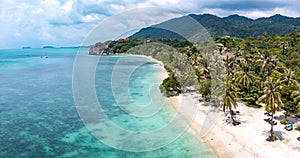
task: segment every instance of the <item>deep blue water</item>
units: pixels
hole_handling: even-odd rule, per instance
[[[0,50],[0,157],[106,157],[201,157],[216,157],[209,148],[204,145],[193,135],[187,132],[181,136],[174,142],[166,146],[156,150],[144,152],[130,152],[116,149],[103,143],[93,136],[80,119],[74,103],[72,89],[72,77],[74,60],[78,49],[66,49],[30,49]],[[113,121],[116,125],[128,130],[140,132],[144,132],[158,129],[167,124],[169,119],[174,115],[175,111],[171,106],[166,106],[161,109],[161,112],[150,118],[142,118],[130,116],[120,108],[115,100],[116,95],[123,97],[122,102],[127,105],[133,102],[142,106],[146,105],[151,99],[149,95],[149,91],[155,82],[154,88],[158,89],[159,84],[161,81],[159,75],[162,71],[159,65],[151,63],[142,65],[131,74],[128,83],[128,93],[130,96],[130,102],[123,95],[124,91],[120,91],[116,90],[112,93],[112,84],[111,79],[115,64],[123,58],[136,62],[141,62],[149,59],[138,57],[130,57],[112,56],[101,58],[96,71],[95,79],[97,96],[103,110],[111,121]],[[121,60],[120,64],[125,69],[130,67],[132,63]],[[115,81],[119,79],[119,83],[123,83],[122,73]],[[42,58],[46,53],[50,58]],[[87,48],[81,51],[88,52]]]

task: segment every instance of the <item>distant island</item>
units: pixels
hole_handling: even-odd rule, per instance
[[[53,46],[43,46],[43,48],[56,48]]]
[[[31,49],[33,48],[29,46],[26,46],[22,47],[22,49]]]

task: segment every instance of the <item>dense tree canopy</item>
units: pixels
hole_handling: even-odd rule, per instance
[[[264,90],[268,85],[270,78],[281,82],[276,93],[280,94],[281,99],[283,104],[282,109],[286,110],[286,113],[295,113],[299,112],[299,98],[300,66],[300,31],[285,35],[262,36],[243,38],[233,38],[227,37],[217,38],[213,46],[214,51],[209,53],[219,53],[222,57],[227,71],[224,75],[230,75],[231,79],[229,84],[236,88],[234,91],[230,91],[230,96],[226,98],[234,98],[234,101],[244,101],[248,106],[257,107],[261,107],[255,103],[259,98],[265,94]],[[212,73],[219,71],[212,66],[211,58],[207,53],[206,46],[212,43],[201,43],[195,47],[189,42],[182,40],[166,40],[144,39],[129,39],[118,41],[110,41],[105,48],[115,53],[123,53],[128,52],[133,54],[138,53],[151,56],[159,60],[163,61],[169,72],[169,77],[162,82],[162,88],[167,95],[180,93],[186,86],[194,86],[198,92],[202,94],[207,101],[216,93],[212,93]],[[187,73],[187,71],[178,69],[178,65],[188,62],[192,66],[193,73]],[[181,58],[169,54],[173,52],[179,53],[187,57]],[[198,84],[193,81],[188,81],[195,76]],[[187,84],[182,84],[182,80],[185,80]],[[131,48],[137,48],[132,51]]]

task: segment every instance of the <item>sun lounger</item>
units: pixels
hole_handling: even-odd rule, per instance
[[[286,124],[285,128],[287,131],[291,131],[293,129],[293,125],[291,124],[287,125]]]

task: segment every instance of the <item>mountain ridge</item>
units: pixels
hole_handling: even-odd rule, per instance
[[[168,26],[168,28],[175,28],[181,25],[182,26],[189,26],[184,23],[184,19],[188,18],[192,18],[201,24],[211,35],[215,39],[220,37],[227,36],[231,36],[241,38],[245,38],[250,36],[271,35],[275,34],[280,35],[288,34],[297,31],[300,27],[300,17],[295,18],[276,14],[272,16],[253,19],[243,16],[236,14],[230,15],[226,17],[219,17],[215,15],[209,14],[189,14],[181,17],[168,20],[159,24],[154,25],[142,29],[128,38],[141,38],[164,39],[177,39],[181,40],[185,38],[177,36],[179,35],[169,30],[163,30],[164,26]],[[191,29],[190,32],[194,32]]]

